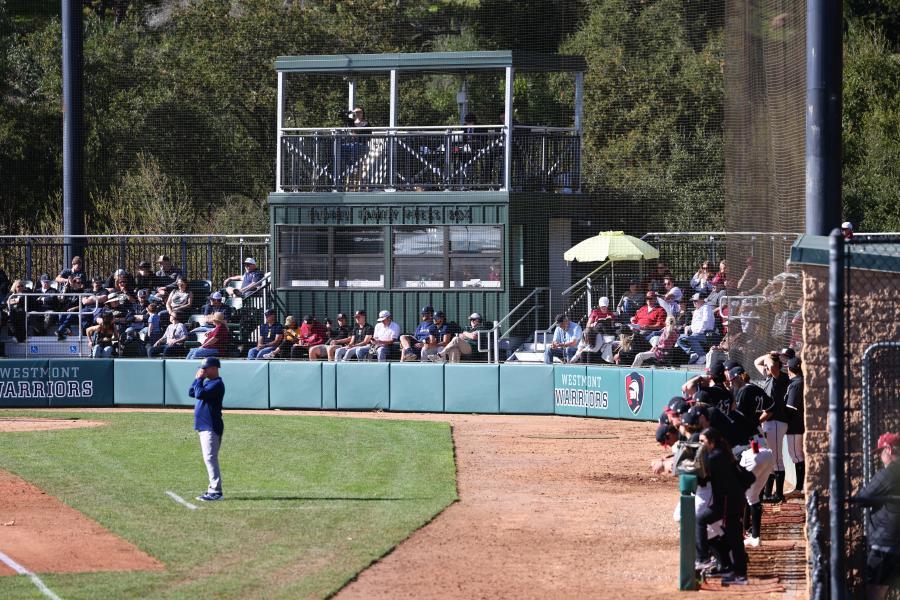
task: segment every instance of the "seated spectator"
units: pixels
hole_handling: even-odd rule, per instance
[[[260,325],[257,345],[249,350],[247,358],[251,360],[269,358],[271,353],[275,351],[283,339],[283,326],[276,321],[276,311],[270,308],[264,312],[265,322]]]
[[[354,315],[355,325],[352,330],[349,342],[345,345],[336,347],[334,354],[334,361],[348,361],[355,357],[358,361],[367,360],[371,349],[371,345],[375,330],[367,321],[366,311],[362,310],[357,310]]]
[[[132,314],[128,306],[123,303],[123,299],[119,294],[111,293],[104,304],[105,310],[110,312],[113,316],[113,322],[120,334],[123,334],[131,319]]]
[[[148,261],[143,261],[139,263],[137,271],[134,278],[134,285],[135,289],[155,289],[155,276],[152,270],[152,264]]]
[[[146,327],[150,304],[149,299],[149,289],[141,289],[136,292],[137,301],[132,305],[132,315],[125,332],[125,337],[129,338],[137,335],[140,331]]]
[[[474,311],[469,317],[469,327],[464,330],[450,340],[443,349],[438,352],[436,356],[439,361],[447,360],[452,363],[459,363],[462,356],[473,356],[478,355],[477,346],[479,331],[489,331],[492,327],[484,323],[480,314]]]
[[[127,276],[120,276],[115,279],[113,291],[118,293],[123,303],[132,304],[137,304],[137,297],[136,292],[133,286],[133,279]]]
[[[585,328],[592,329],[596,327],[603,330],[602,332],[608,334],[613,332],[612,326],[615,316],[613,312],[609,310],[609,298],[605,296],[599,298],[598,307],[593,309],[589,315],[588,321]]]
[[[57,285],[70,285],[73,279],[81,279],[82,288],[87,282],[87,277],[83,269],[83,263],[81,257],[77,256],[74,256],[71,261],[71,268],[63,269],[56,278]]]
[[[315,360],[326,359],[330,361],[334,361],[336,352],[342,347],[352,342],[353,336],[352,331],[347,322],[347,316],[343,313],[338,313],[336,319],[337,325],[328,330],[328,338],[325,343],[311,347],[309,351],[309,356],[310,360]]]
[[[430,336],[436,333],[433,320],[434,309],[430,306],[425,306],[420,310],[421,319],[413,335],[404,335],[400,336],[401,353],[401,362],[418,360],[421,350]]]
[[[737,285],[737,292],[741,295],[749,295],[758,294],[762,289],[764,285],[763,279],[758,276],[755,265],[755,258],[751,256],[746,259],[746,267]]]
[[[309,358],[309,348],[323,344],[326,339],[326,334],[325,327],[312,315],[305,315],[299,331],[298,339],[292,348],[290,355],[291,359]]]
[[[177,289],[177,279],[186,279],[185,275],[179,268],[175,266],[167,255],[160,255],[157,261],[159,268],[155,274],[158,286],[156,290],[157,298],[164,301],[170,292]]]
[[[657,332],[665,326],[666,311],[659,305],[656,292],[651,290],[645,294],[646,304],[641,307],[631,319],[632,329],[639,332],[648,340],[656,335]]]
[[[666,311],[667,315],[674,316],[678,321],[682,312],[681,303],[683,296],[682,290],[675,285],[674,277],[668,274],[664,279],[664,295],[660,298],[658,295],[657,299],[660,306]]]
[[[455,331],[456,327],[451,327],[451,324],[447,322],[443,311],[436,311],[434,314],[434,333],[427,338],[421,351],[421,361],[431,361],[436,359],[437,354],[445,348],[457,332]]]
[[[675,345],[679,335],[674,316],[670,315],[666,318],[665,326],[658,339],[656,346],[649,351],[638,353],[635,357],[631,367],[640,368],[646,360],[650,360],[655,364],[660,365],[665,364],[669,357],[670,352]]]
[[[12,329],[14,337],[20,342],[24,342],[26,335],[26,300],[24,295],[27,291],[24,282],[18,279],[12,283],[11,289],[11,293],[6,300],[6,307],[10,325]]]
[[[210,295],[208,303],[202,308],[199,326],[191,330],[191,333],[200,333],[210,331],[214,326],[210,319],[211,316],[220,312],[225,315],[226,321],[230,321],[234,314],[234,309],[230,306],[224,304],[222,294],[217,291]]]
[[[131,279],[130,275],[123,269],[117,269],[104,281],[104,287],[110,292],[114,291],[118,291],[117,286],[118,288],[117,281],[121,279]]]
[[[227,352],[230,335],[224,313],[218,312],[211,315],[209,321],[215,326],[205,337],[200,347],[191,349],[188,353],[187,358],[189,359],[204,358],[209,356],[224,357]]]
[[[544,364],[552,364],[555,358],[559,358],[564,363],[569,361],[575,354],[577,350],[577,346],[582,336],[582,328],[576,323],[571,321],[568,316],[564,314],[557,315],[555,322],[556,324],[551,344],[544,350]]]
[[[233,297],[241,297],[253,292],[259,285],[264,275],[257,268],[257,263],[254,258],[249,257],[244,260],[245,273],[242,275],[235,275],[227,278],[222,282],[227,294]],[[233,281],[241,281],[240,286],[236,288],[228,287],[228,284]]]
[[[715,273],[711,280],[714,285],[718,284],[724,287],[727,285],[728,278],[727,273],[727,266],[726,261],[723,259],[719,261],[719,269],[717,273]]]
[[[658,293],[663,293],[664,289],[664,279],[666,275],[672,275],[665,262],[659,261],[656,266],[656,270],[649,274],[647,278],[646,284],[648,291],[652,291]]]
[[[43,315],[34,313],[51,313],[57,310],[58,301],[57,296],[57,292],[51,285],[51,278],[46,274],[40,275],[40,289],[35,291],[41,296],[33,296],[29,298],[28,307],[28,312],[33,314],[28,314],[28,329],[31,335],[41,336],[51,329],[57,321],[56,315],[52,314]]]
[[[191,306],[193,302],[193,297],[192,292],[188,289],[188,285],[186,280],[182,278],[178,278],[176,282],[177,289],[171,291],[166,301],[166,313],[170,315],[175,312],[181,312],[182,316],[179,320],[184,322]]]
[[[87,328],[86,335],[87,335],[89,352],[93,358],[111,358],[114,351],[119,341],[119,331],[113,321],[113,313],[105,310],[102,314],[100,323]]]
[[[283,326],[283,331],[284,337],[276,350],[272,353],[271,358],[289,358],[293,347],[297,342],[299,338],[300,329],[295,319],[292,315],[288,315],[285,319]]]
[[[80,277],[67,278],[67,283],[63,284],[63,292],[58,298],[58,307],[60,311],[72,313],[61,319],[59,327],[57,329],[57,336],[60,341],[64,340],[66,336],[71,334],[71,327],[79,322],[78,314],[81,310],[81,301],[78,295],[84,291],[83,283]],[[94,323],[87,323],[88,326]]]
[[[170,323],[163,336],[158,339],[155,343],[148,348],[147,355],[151,358],[161,355],[165,358],[183,356],[186,354],[184,345],[188,334],[186,326],[181,320],[181,316],[176,312],[169,315]]]
[[[91,278],[91,296],[86,296],[82,298],[82,305],[86,307],[93,307],[100,306],[104,304],[110,292],[104,287],[102,279],[98,277]]]
[[[621,333],[618,347],[615,351],[613,358],[614,364],[625,366],[633,363],[637,353],[634,341],[637,334],[633,333]]]
[[[690,285],[693,290],[698,293],[708,295],[712,290],[712,286],[710,281],[712,277],[710,270],[711,266],[709,261],[703,261],[695,274],[690,278]]]
[[[628,293],[622,296],[617,306],[617,311],[620,315],[629,319],[634,316],[639,308],[644,304],[645,298],[645,292],[642,288],[641,283],[637,278],[630,280]]]
[[[691,298],[694,308],[691,324],[685,326],[683,335],[679,336],[676,343],[685,353],[689,354],[689,364],[701,364],[705,358],[706,352],[704,345],[707,341],[707,333],[714,331],[715,325],[715,317],[713,313],[713,308],[710,304],[704,303],[699,294],[695,293]]]
[[[377,357],[378,362],[384,362],[388,360],[395,345],[400,336],[400,327],[392,318],[392,314],[386,310],[382,310],[379,314],[378,322],[374,329],[372,341],[372,351]]]

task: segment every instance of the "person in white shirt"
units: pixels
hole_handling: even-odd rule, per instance
[[[392,314],[386,310],[382,310],[379,314],[373,337],[371,342],[373,351],[376,353],[378,362],[385,362],[388,358],[389,353],[394,347],[401,334],[400,328],[397,323],[392,321]]]
[[[566,314],[561,314],[556,317],[556,327],[551,344],[545,348],[544,357],[545,364],[553,364],[555,358],[559,358],[564,362],[571,360],[576,353],[578,345],[582,337],[582,329],[579,324],[572,322]]]
[[[695,293],[691,299],[693,303],[694,309],[690,325],[685,326],[684,333],[678,339],[676,343],[680,348],[690,355],[689,364],[699,364],[706,353],[702,345],[706,340],[706,333],[715,330],[715,318],[713,306],[704,302],[699,293]]]

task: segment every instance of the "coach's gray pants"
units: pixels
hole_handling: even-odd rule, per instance
[[[198,431],[199,435],[203,459],[207,469],[209,481],[208,493],[222,493],[221,478],[218,456],[221,440],[221,436],[212,431]]]

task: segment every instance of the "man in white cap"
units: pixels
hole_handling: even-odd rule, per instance
[[[392,320],[392,314],[386,310],[382,310],[379,314],[371,342],[371,346],[376,355],[379,362],[385,362],[388,358],[389,353],[394,347],[395,342],[399,339],[401,333],[399,325]]]
[[[483,323],[482,317],[479,313],[475,312],[469,315],[469,326],[452,339],[443,349],[436,354],[433,360],[441,362],[449,360],[452,363],[459,363],[462,355],[471,356],[477,353],[478,332],[490,330],[490,326]]]
[[[853,227],[852,223],[850,221],[846,221],[841,224],[841,230],[845,240],[851,240],[854,234]]]
[[[256,260],[251,257],[247,257],[244,261],[245,272],[241,275],[235,275],[225,279],[222,283],[227,295],[241,297],[251,292],[258,287],[263,275],[258,269]],[[233,281],[241,281],[240,286],[235,288],[228,287],[228,284]]]
[[[586,329],[590,329],[598,325],[604,325],[603,329],[607,329],[607,324],[610,330],[615,317],[615,315],[609,308],[610,301],[608,297],[604,296],[599,299],[598,308],[595,308],[590,312],[586,326]]]

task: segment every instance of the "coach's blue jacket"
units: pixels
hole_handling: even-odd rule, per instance
[[[188,392],[191,397],[196,398],[194,410],[194,429],[198,431],[214,431],[217,435],[222,436],[224,429],[224,423],[222,417],[222,406],[225,389],[224,383],[221,378],[210,379],[196,378]]]

